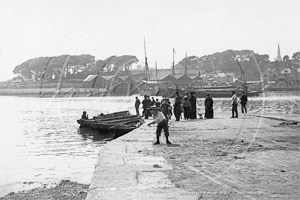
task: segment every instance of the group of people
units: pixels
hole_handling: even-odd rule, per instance
[[[184,96],[183,99],[180,97],[178,90],[175,94],[174,110],[174,114],[176,119],[176,121],[180,121],[181,117],[181,113],[183,112],[184,119],[187,120],[191,119],[195,119],[197,118],[196,116],[197,110],[196,112],[197,106],[197,99],[195,96],[195,92],[191,92],[190,95],[187,91]]]
[[[153,96],[151,101],[149,96],[145,95],[142,103],[143,105],[143,114],[147,120],[149,115],[153,117],[153,121],[147,124],[149,126],[153,124],[157,124],[156,129],[156,142],[153,144],[156,145],[161,144],[159,139],[161,135],[163,129],[166,138],[166,142],[169,146],[171,143],[169,140],[168,119],[169,121],[172,111],[172,107],[170,102],[168,98],[164,98],[160,103],[157,98],[155,102]],[[176,121],[180,121],[181,115],[183,111],[185,120],[196,119],[197,99],[194,92],[190,92],[190,96],[186,91],[183,101],[178,92],[175,93],[175,98],[173,106],[174,116],[175,114]],[[205,109],[205,118],[210,119],[208,118],[213,118],[214,114],[213,107],[213,100],[208,93],[204,101]],[[238,98],[234,91],[232,91],[232,118],[238,118],[238,113],[237,108],[238,102]],[[248,100],[247,96],[242,91],[243,95],[240,98],[242,113],[247,113],[246,105]],[[139,115],[139,109],[140,101],[137,96],[136,99],[135,106],[137,115]]]
[[[232,114],[231,118],[238,118],[238,108],[237,110],[239,100],[235,92],[236,91],[232,91],[232,103],[231,101],[232,107]],[[242,95],[240,98],[241,109],[242,113],[247,113],[247,109],[246,105],[248,100],[247,96],[244,92],[243,90]]]
[[[140,115],[139,108],[141,103],[142,105],[143,110],[142,112],[142,116],[146,118],[144,119],[148,119],[149,116],[152,116],[152,114],[149,109],[151,106],[155,106],[158,108],[160,108],[163,113],[166,113],[166,117],[169,119],[172,114],[172,111],[169,99],[167,98],[165,98],[160,101],[157,99],[155,100],[153,96],[151,101],[150,96],[146,95],[144,95],[144,98],[142,102],[136,96],[135,107],[136,111],[136,115]]]

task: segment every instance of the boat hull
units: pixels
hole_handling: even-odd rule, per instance
[[[77,120],[77,123],[80,124],[80,128],[89,128],[93,130],[95,130],[100,134],[105,135],[109,134],[113,134],[113,138],[116,138],[128,133],[129,132],[140,126],[140,125],[144,123],[144,120],[139,116],[130,114],[129,111],[122,111],[120,112],[112,113],[104,115],[100,115],[91,119],[81,119]]]
[[[169,88],[167,94],[168,92],[168,97],[171,98],[175,97],[176,90],[177,91],[178,91],[180,96],[184,96],[186,91],[187,92],[190,93],[191,91],[195,92],[195,97],[200,98],[206,98],[207,93],[208,94],[213,98],[222,98],[231,97],[232,95],[232,93],[230,93],[234,90],[229,90],[227,89],[223,90],[219,89],[215,90],[211,89],[206,91],[207,90],[179,90],[171,88]],[[260,92],[261,93],[263,92],[255,91],[249,91],[248,93],[247,91],[247,96],[251,97],[255,96],[259,96]],[[242,95],[242,91],[244,90],[235,90],[237,95],[240,96]]]

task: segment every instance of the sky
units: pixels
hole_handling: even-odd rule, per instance
[[[260,54],[268,54],[272,62],[277,55],[277,47],[280,43],[281,55],[292,57],[293,53],[300,51],[300,25],[299,21],[300,17],[299,7],[300,1],[296,0],[275,1],[269,0],[205,0],[74,0],[0,0],[0,81],[5,81],[17,75],[12,73],[15,67],[32,58],[56,56],[65,54],[72,55],[90,54],[102,60],[110,56],[135,55],[140,61],[144,63],[144,37],[146,46],[146,52],[149,66],[154,67],[156,61],[158,68],[170,68],[173,60],[173,47],[175,51],[175,64],[187,55],[202,56],[224,51],[228,49],[238,50],[249,49]]]

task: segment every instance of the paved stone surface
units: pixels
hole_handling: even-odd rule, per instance
[[[173,145],[166,145],[164,137],[161,137],[161,144],[154,146],[155,138],[155,126],[147,127],[146,124],[130,133],[109,143],[101,148],[98,160],[88,194],[87,200],[98,199],[237,199],[300,199],[300,174],[299,165],[300,161],[299,146],[300,137],[299,132],[300,126],[280,126],[281,121],[249,115],[241,115],[237,118],[230,118],[231,112],[215,112],[215,119],[200,119],[176,122],[171,120],[170,127],[170,139]]]
[[[155,126],[147,127],[145,122],[143,126],[122,137],[108,143],[103,147],[101,148],[93,177],[89,189],[87,200],[102,199],[118,199],[122,200],[131,199],[198,199],[199,194],[193,194],[182,189],[176,188],[165,172],[173,170],[173,167],[161,156],[146,155],[144,152],[153,151],[154,146],[153,145],[155,138]]]

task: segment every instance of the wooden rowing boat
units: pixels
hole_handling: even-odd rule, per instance
[[[77,120],[77,123],[80,124],[80,128],[89,128],[95,130],[100,134],[112,134],[113,132],[114,138],[115,138],[119,137],[133,130],[138,127],[142,124],[144,123],[144,121],[141,117],[141,116],[136,115],[132,115],[127,111],[120,111],[122,112],[117,112],[104,115],[99,115],[95,117],[92,118],[94,119],[81,119]]]

